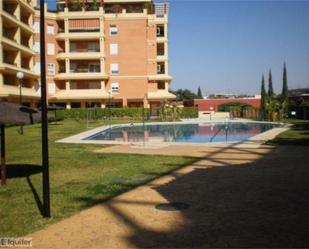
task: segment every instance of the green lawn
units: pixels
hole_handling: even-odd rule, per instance
[[[284,132],[278,136],[273,140],[270,142],[282,145],[304,145],[308,146],[309,144],[309,122],[307,122],[299,120],[292,120],[294,121],[290,121],[293,125],[291,129],[285,132]]]
[[[40,164],[41,160],[40,125],[28,126],[24,128],[24,135],[19,135],[16,127],[8,128],[6,133],[8,173],[9,178],[5,187],[0,186],[0,237],[7,236],[22,236],[69,216],[79,211],[157,177],[194,161],[192,158],[165,156],[151,156],[119,154],[104,154],[94,153],[94,150],[103,146],[95,145],[75,145],[54,143],[59,139],[87,130],[86,123],[71,120],[49,125],[50,151],[50,166],[52,219],[43,219],[40,212],[41,186],[41,179]],[[100,123],[92,123],[91,126],[98,126]]]

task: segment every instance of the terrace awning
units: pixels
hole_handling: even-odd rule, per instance
[[[72,20],[69,20],[69,29],[86,30],[90,30],[99,29],[100,27],[99,19],[76,19]]]

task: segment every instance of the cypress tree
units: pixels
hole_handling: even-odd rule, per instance
[[[260,113],[262,120],[265,120],[266,118],[266,110],[267,96],[266,92],[265,85],[264,75],[262,75],[261,88],[261,100]]]
[[[283,81],[281,97],[281,102],[283,115],[286,117],[288,114],[288,89],[287,76],[286,63],[284,63],[283,70]]]
[[[203,99],[203,95],[200,87],[199,85],[197,95],[198,99]]]
[[[273,89],[272,74],[270,69],[269,71],[268,86],[268,97],[271,99],[275,97],[274,89]]]

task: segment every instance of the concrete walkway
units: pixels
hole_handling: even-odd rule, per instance
[[[309,247],[308,233],[309,229],[309,172],[308,161],[309,157],[308,148],[304,147],[283,147],[261,146],[257,148],[238,147],[233,145],[222,147],[203,147],[203,154],[193,155],[204,159],[198,159],[197,162],[119,196],[109,201],[88,209],[58,223],[27,236],[33,238],[33,248],[175,248],[236,247]],[[189,205],[188,209],[174,212],[170,211],[162,211],[155,208],[158,203],[181,202]]]

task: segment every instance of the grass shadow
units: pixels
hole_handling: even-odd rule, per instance
[[[37,206],[39,210],[42,217],[44,213],[43,208],[43,204],[36,189],[35,188],[31,180],[31,176],[42,172],[42,166],[40,165],[26,164],[8,164],[7,167],[7,177],[8,179],[21,178],[26,178],[27,183],[32,193]]]

